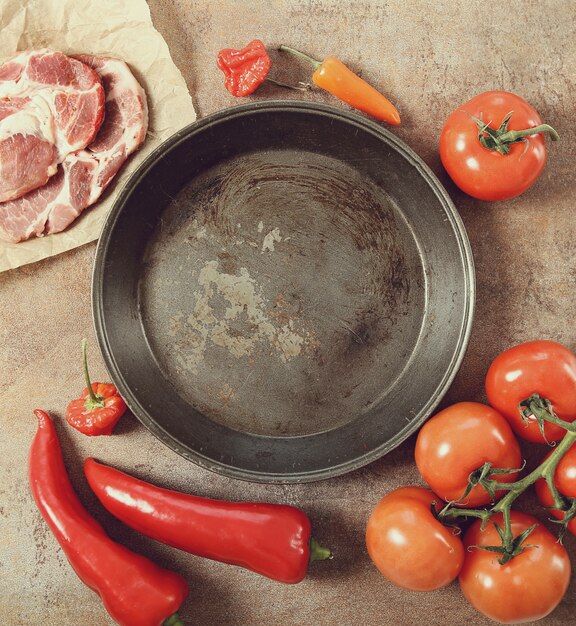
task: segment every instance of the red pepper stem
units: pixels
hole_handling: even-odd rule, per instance
[[[323,64],[319,61],[300,51],[282,44],[278,47],[279,51],[284,51],[289,53],[310,63],[317,69]]]
[[[184,626],[184,624],[181,620],[178,614],[179,613],[174,613],[164,621],[162,626]]]
[[[309,562],[331,559],[332,555],[331,550],[322,546],[313,538],[311,538],[309,543],[310,551]]]
[[[89,397],[86,401],[86,405],[91,411],[95,408],[101,408],[105,406],[102,396],[98,396],[94,393],[90,379],[88,370],[87,357],[87,340],[83,337],[82,342],[83,368],[85,381],[89,392]]]

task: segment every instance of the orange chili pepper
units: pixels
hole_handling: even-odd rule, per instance
[[[284,45],[280,45],[279,50],[288,52],[313,64],[316,69],[312,76],[312,81],[319,87],[327,91],[353,107],[369,114],[392,125],[400,125],[400,116],[395,106],[382,94],[352,71],[338,59],[331,55],[326,57],[322,62],[318,61],[299,51]]]

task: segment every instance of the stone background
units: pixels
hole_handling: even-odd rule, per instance
[[[576,268],[573,186],[576,144],[574,134],[576,46],[574,42],[576,3],[564,0],[489,2],[473,0],[415,1],[276,0],[253,2],[226,0],[149,0],[154,22],[167,41],[175,62],[185,76],[199,117],[238,103],[226,91],[214,58],[221,47],[241,47],[254,38],[261,38],[270,49],[284,42],[319,58],[333,52],[390,96],[400,109],[403,124],[393,131],[419,153],[445,184],[465,222],[475,257],[478,293],[476,317],[466,359],[442,405],[462,400],[484,400],[483,379],[491,359],[504,348],[529,339],[548,338],[576,347],[573,318]],[[123,417],[113,437],[88,439],[59,422],[58,426],[71,478],[84,503],[117,539],[182,572],[191,582],[191,592],[181,614],[186,623],[221,626],[443,625],[490,624],[464,601],[457,584],[430,594],[409,593],[389,585],[371,564],[364,546],[364,525],[378,498],[399,485],[421,483],[413,462],[413,437],[383,459],[353,474],[319,483],[286,487],[242,483],[201,470],[164,447],[131,416]],[[28,624],[98,626],[110,624],[98,599],[75,576],[32,502],[26,481],[26,456],[36,425],[31,411],[40,406],[62,419],[67,402],[83,387],[78,357],[81,337],[88,336],[93,379],[107,379],[91,324],[90,283],[95,243],[68,253],[0,275],[0,622],[11,626]],[[120,525],[91,496],[81,470],[81,460],[89,454],[164,486],[218,498],[237,498],[285,502],[302,507],[314,521],[316,536],[334,549],[334,561],[313,566],[308,578],[298,586],[284,586],[239,569],[198,559],[157,544]],[[491,88],[514,91],[532,103],[561,136],[561,141],[550,146],[548,164],[540,180],[528,193],[510,201],[488,204],[466,197],[451,184],[441,167],[437,145],[443,122],[451,110],[474,95]],[[552,626],[574,623],[576,586],[573,582],[561,606],[540,624]],[[300,97],[347,108],[322,91],[302,95],[263,85],[254,98]],[[306,78],[308,69],[271,53],[278,79]],[[536,511],[532,495],[522,498],[524,509]],[[534,462],[542,451],[526,447],[529,462]],[[576,556],[576,541],[570,536],[566,547]]]

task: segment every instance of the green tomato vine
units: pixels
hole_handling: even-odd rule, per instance
[[[565,498],[558,490],[554,482],[555,471],[561,459],[576,441],[576,424],[561,420],[554,412],[550,402],[536,394],[519,404],[519,410],[526,421],[530,416],[537,420],[542,432],[545,421],[555,424],[566,430],[566,434],[556,446],[553,452],[537,467],[524,477],[512,483],[499,482],[492,478],[502,474],[507,474],[518,470],[492,468],[490,463],[485,464],[470,474],[468,487],[462,497],[457,501],[448,502],[444,508],[437,514],[441,521],[457,518],[475,517],[481,519],[483,529],[495,513],[501,513],[503,517],[504,527],[495,525],[502,541],[502,546],[477,546],[500,554],[499,563],[504,564],[519,554],[528,546],[525,542],[535,526],[528,529],[517,537],[512,536],[511,515],[512,506],[517,498],[539,479],[545,480],[551,492],[554,502],[553,508],[563,512],[565,516],[559,522],[561,526],[561,539],[569,522],[576,517],[576,498]],[[502,499],[488,508],[466,509],[459,506],[475,485],[482,485],[493,498],[497,491],[507,491]]]

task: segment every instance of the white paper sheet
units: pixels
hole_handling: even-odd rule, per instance
[[[150,118],[147,138],[138,152],[131,156],[112,182],[100,201],[88,209],[64,232],[14,244],[0,241],[0,271],[11,269],[61,253],[97,239],[107,215],[117,194],[129,176],[151,151],[176,131],[194,121],[196,116],[186,84],[180,72],[173,62],[166,42],[152,24],[149,8],[144,0],[0,0],[0,63],[20,50],[45,47],[69,54],[82,53],[120,58],[127,62],[147,94]]]

